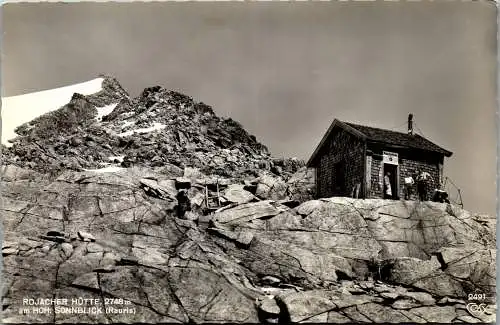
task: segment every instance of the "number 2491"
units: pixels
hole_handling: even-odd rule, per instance
[[[484,294],[468,294],[468,300],[482,300],[486,299],[486,295]]]

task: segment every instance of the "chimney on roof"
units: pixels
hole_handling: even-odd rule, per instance
[[[408,117],[408,133],[409,135],[413,135],[413,114],[410,113]]]

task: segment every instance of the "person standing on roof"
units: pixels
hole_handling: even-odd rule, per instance
[[[422,201],[426,201],[428,198],[428,191],[429,185],[432,180],[431,176],[428,172],[424,171],[423,171],[419,173],[417,180],[417,187],[419,198]]]

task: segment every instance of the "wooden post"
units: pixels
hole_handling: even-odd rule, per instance
[[[371,172],[372,164],[372,156],[367,156],[365,157],[366,161],[365,164],[366,168],[365,179],[365,191],[364,198],[371,198],[371,180],[372,176]]]
[[[217,197],[218,207],[222,206],[221,205],[220,200],[219,185],[218,178],[217,180],[216,186],[217,188]]]
[[[205,182],[205,203],[207,208],[209,208],[209,203],[208,188],[207,184]]]
[[[444,168],[443,169],[443,164],[441,161],[438,165],[438,188],[444,190],[443,172]]]
[[[462,198],[461,194],[461,190],[459,189],[458,188],[458,192],[460,200],[460,205],[463,210],[463,206],[464,207]]]

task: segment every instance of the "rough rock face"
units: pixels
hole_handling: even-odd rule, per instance
[[[337,198],[308,201],[293,208],[270,199],[261,200],[242,187],[228,184],[226,196],[233,202],[206,217],[196,208],[200,192],[198,184],[210,181],[191,170],[160,169],[135,167],[113,173],[79,172],[67,171],[54,180],[33,171],[8,166],[2,168],[1,190],[4,237],[2,248],[4,267],[2,297],[4,322],[46,323],[91,322],[229,322],[234,323],[268,322],[419,322],[494,322],[495,254],[494,221],[445,204]],[[23,298],[69,299],[67,304],[49,305],[51,312],[23,314]],[[175,215],[176,195],[180,184],[187,186],[193,208],[189,218],[180,219]],[[72,306],[71,299],[88,299],[77,306],[100,307],[100,312],[81,314],[56,312],[56,308]],[[467,309],[469,293],[486,293],[489,298],[484,312]]]
[[[467,293],[478,291],[492,295],[495,291],[495,233],[474,216],[465,211],[447,204],[377,200],[359,200],[344,198],[332,198],[306,202],[293,210],[263,202],[246,204],[214,213],[213,223],[216,228],[226,229],[230,227],[232,232],[248,231],[253,238],[252,245],[243,253],[248,256],[251,252],[256,256],[263,251],[270,251],[273,256],[272,261],[261,260],[258,264],[251,258],[246,267],[290,281],[294,278],[300,278],[303,282],[313,286],[325,281],[334,281],[341,277],[365,279],[371,277],[420,289],[439,296],[462,297]],[[297,268],[294,273],[289,269],[283,270],[275,266],[290,259],[296,261]],[[234,248],[236,254],[242,254],[240,249]]]
[[[176,218],[173,214],[173,197],[166,195],[166,201],[149,196],[140,185],[143,177],[152,177],[141,173],[97,174],[92,172],[63,174],[55,181],[33,193],[17,191],[18,187],[29,186],[30,181],[18,177],[19,171],[11,167],[7,181],[2,181],[4,229],[5,236],[2,250],[4,257],[4,321],[19,322],[72,322],[78,319],[90,322],[198,322],[203,321],[254,322],[258,321],[253,303],[258,294],[255,289],[245,287],[245,272],[232,257],[226,255],[192,222]],[[127,299],[136,314],[101,313],[85,315],[83,319],[75,318],[75,314],[19,314],[23,298],[88,298],[101,299],[97,307],[102,307],[102,299],[115,298]],[[160,181],[169,179],[163,175],[156,179]]]

